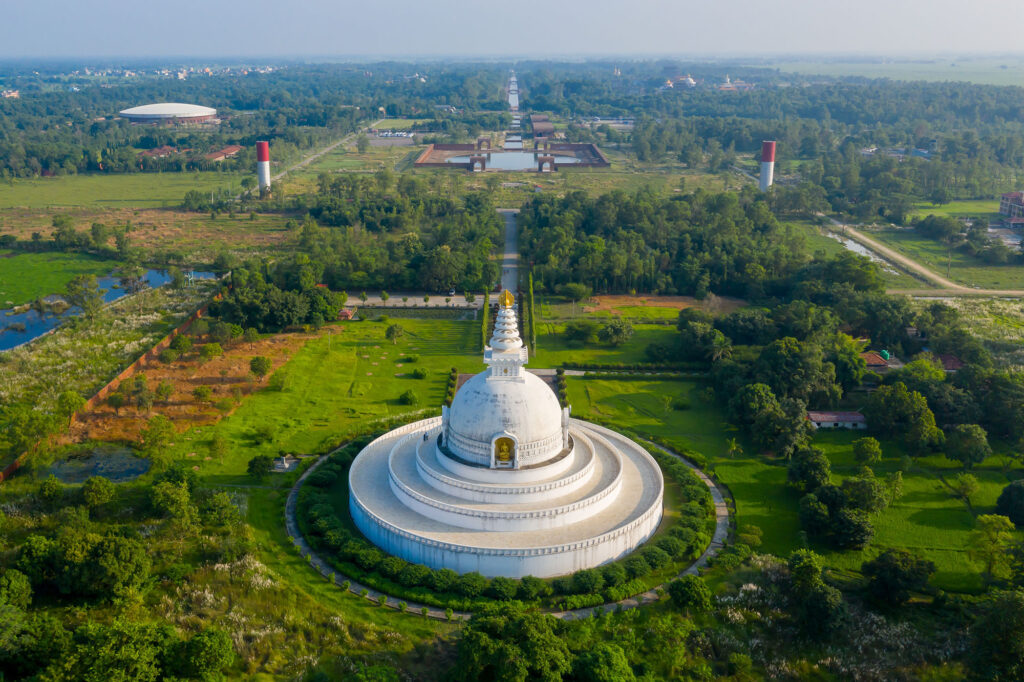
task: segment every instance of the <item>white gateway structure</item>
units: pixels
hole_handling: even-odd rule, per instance
[[[484,357],[489,369],[471,378],[458,390],[451,408],[442,408],[442,415],[403,426],[372,441],[357,457],[350,468],[350,510],[355,523],[367,538],[390,554],[437,569],[446,567],[461,573],[476,571],[486,576],[547,577],[566,574],[624,557],[653,535],[662,518],[664,483],[659,466],[640,445],[611,430],[569,417],[569,408],[562,409],[553,391],[542,379],[524,370],[528,354],[519,335],[512,295],[506,291],[500,297],[494,333]]]

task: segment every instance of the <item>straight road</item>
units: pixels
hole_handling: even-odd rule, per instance
[[[383,119],[379,119],[373,123],[334,142],[322,149],[309,155],[290,167],[271,177],[272,182],[276,182],[282,178],[288,173],[304,167],[340,146],[349,144],[358,134],[366,132],[369,128],[375,128]]]
[[[501,265],[502,270],[501,277],[501,287],[515,293],[519,291],[519,267],[518,236],[516,219],[520,209],[498,209],[498,213],[504,217],[506,226],[504,246]]]

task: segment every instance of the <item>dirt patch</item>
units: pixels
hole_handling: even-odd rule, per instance
[[[202,364],[195,350],[168,364],[154,361],[139,372],[146,377],[149,388],[153,390],[165,380],[171,383],[173,391],[168,401],[155,403],[152,412],[148,414],[133,407],[126,406],[117,411],[105,403],[79,416],[65,437],[70,443],[91,440],[132,442],[137,440],[142,429],[153,414],[162,414],[171,420],[178,431],[214,423],[234,411],[240,399],[265,386],[267,378],[260,382],[251,376],[249,366],[252,358],[261,355],[270,358],[273,367],[267,377],[288,361],[296,351],[323,332],[270,335],[251,345],[243,341],[228,344],[223,356]],[[200,403],[192,394],[198,386],[208,386],[212,391],[210,401]],[[225,399],[231,400],[231,410],[220,411],[213,405]]]
[[[702,301],[690,296],[640,296],[618,295],[603,295],[593,297],[582,305],[589,312],[606,310],[613,311],[620,307],[636,306],[659,307],[670,308],[678,310],[694,307],[700,308],[714,313],[727,314],[747,305],[744,300],[725,296],[710,296]]]
[[[105,210],[78,209],[59,212],[71,215],[75,229],[88,233],[93,223],[102,223],[109,228],[131,224],[129,236],[132,245],[148,249],[167,249],[187,252],[191,249],[205,249],[220,246],[228,250],[237,250],[242,247],[256,247],[280,244],[288,240],[291,234],[283,227],[287,219],[278,215],[257,214],[252,221],[248,214],[239,214],[232,218],[223,214],[212,220],[210,215],[161,208],[141,209],[124,208]],[[22,240],[29,240],[34,231],[48,238],[53,231],[52,216],[58,211],[36,210],[9,210],[2,213],[4,231],[15,235]],[[112,236],[108,244],[115,243]]]

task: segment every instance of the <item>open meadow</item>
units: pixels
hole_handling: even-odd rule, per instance
[[[87,254],[55,252],[36,253],[16,253],[0,254],[0,307],[16,306],[62,291],[68,282],[80,275],[105,276],[118,267],[118,262],[94,257]]]
[[[175,173],[161,173],[100,174],[72,175],[26,179],[16,179],[9,183],[0,183],[0,209],[19,208],[60,208],[81,206],[113,208],[124,207],[157,207],[178,205],[189,190],[210,191],[222,190],[238,191],[243,174],[234,173],[195,172]]]
[[[1024,289],[1024,268],[1013,264],[992,265],[987,263],[980,258],[956,249],[949,250],[939,242],[921,235],[910,229],[885,229],[866,231],[867,235],[914,260],[934,272],[966,286],[987,289]]]

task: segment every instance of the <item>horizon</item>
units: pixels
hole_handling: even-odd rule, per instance
[[[774,5],[744,0],[727,0],[710,7],[699,3],[666,3],[659,0],[635,0],[625,13],[621,4],[604,1],[569,0],[556,4],[527,0],[516,7],[515,17],[543,20],[539,28],[528,23],[519,31],[503,30],[511,20],[505,5],[454,0],[437,0],[428,7],[405,0],[395,0],[373,9],[347,1],[312,0],[290,8],[265,0],[224,0],[213,5],[195,0],[184,0],[173,15],[156,6],[99,0],[86,5],[68,0],[40,4],[19,3],[7,9],[8,19],[0,28],[0,59],[118,59],[219,58],[385,60],[430,59],[677,58],[832,57],[994,56],[1024,54],[1004,48],[1016,43],[1016,24],[1005,17],[1020,12],[1012,0],[991,0],[965,14],[962,4],[947,0],[866,0],[855,7],[822,5],[808,6],[798,0],[778,0]]]

